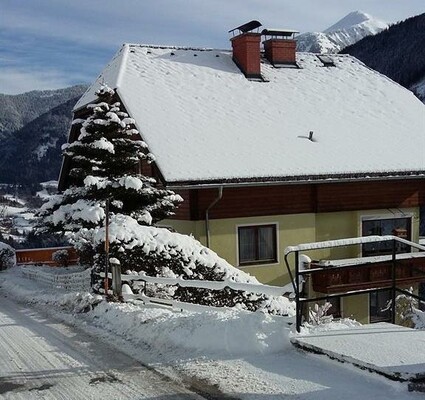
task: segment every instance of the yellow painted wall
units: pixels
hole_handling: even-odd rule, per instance
[[[350,238],[358,236],[358,217],[357,212],[336,212],[334,213],[321,213],[316,215],[316,241],[321,241],[334,240],[346,238]],[[356,257],[358,254],[358,250],[353,246],[348,247],[344,247],[320,250],[315,252],[309,256],[313,259],[328,259],[328,260],[345,258]]]
[[[283,251],[287,246],[314,241],[315,241],[315,214],[298,214],[296,215],[288,215],[242,218],[218,219],[210,220],[210,248],[216,252],[234,266],[238,266],[237,231],[237,227],[243,225],[250,225],[276,223],[278,235],[278,263],[273,264],[241,267],[241,270],[257,277],[261,282],[274,285],[284,285],[290,281],[283,258]],[[187,234],[192,233],[195,238],[205,245],[205,223],[201,221],[192,222],[188,221],[167,220],[167,225],[171,226],[179,232]]]
[[[369,294],[358,295],[345,297],[341,299],[341,303],[342,315],[345,318],[350,318],[354,319],[363,324],[369,323]]]
[[[372,217],[381,218],[388,217],[395,218],[405,216],[412,216],[412,241],[418,241],[419,223],[419,208],[410,208],[397,210],[375,210],[329,213],[284,215],[242,218],[216,219],[210,220],[210,247],[231,264],[238,267],[237,252],[237,227],[241,225],[250,225],[276,223],[278,227],[278,238],[279,244],[278,263],[269,265],[247,266],[240,268],[257,277],[261,282],[276,285],[286,284],[290,281],[283,258],[283,251],[288,246],[304,243],[355,237],[361,236],[361,221],[363,217]],[[167,220],[162,224],[170,226],[180,233],[191,234],[205,246],[206,242],[205,221],[191,221]],[[305,252],[311,258],[316,260],[323,259],[337,259],[361,256],[360,246],[345,247]],[[290,260],[292,266],[294,261],[292,256]]]
[[[375,210],[327,213],[286,215],[242,218],[216,219],[210,221],[210,248],[231,264],[238,268],[237,227],[243,225],[267,224],[276,223],[278,235],[278,263],[265,265],[249,266],[240,267],[240,269],[256,277],[261,282],[273,285],[284,285],[291,282],[283,258],[283,251],[288,246],[305,243],[354,237],[361,236],[361,224],[362,218],[372,217],[381,218],[394,218],[412,216],[412,241],[417,242],[419,233],[419,208],[413,208],[395,210]],[[369,295],[361,295],[342,298],[341,303],[344,317],[352,317],[362,323],[368,323]],[[180,233],[191,234],[202,243],[206,245],[205,221],[189,221],[167,220],[163,225],[170,226]],[[337,259],[361,256],[360,246],[351,246],[346,248],[337,248],[306,252],[311,259]],[[294,265],[294,259],[292,255],[289,259],[291,267]]]

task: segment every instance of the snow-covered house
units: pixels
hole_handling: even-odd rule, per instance
[[[84,114],[86,105],[96,99],[95,92],[104,83],[114,88],[157,161],[143,171],[155,176],[166,186],[181,194],[185,201],[173,219],[163,222],[180,232],[192,234],[234,265],[256,276],[265,283],[286,285],[289,281],[281,253],[286,246],[308,242],[366,235],[372,233],[390,234],[396,231],[415,242],[419,241],[420,221],[425,219],[425,107],[412,93],[348,55],[320,55],[295,52],[295,41],[288,38],[294,31],[265,31],[258,33],[242,29],[231,38],[232,50],[124,44],[75,107],[75,117]],[[383,299],[377,295],[364,303],[344,301],[344,312],[366,321],[373,306]],[[336,249],[321,253],[319,257],[331,259],[375,254],[375,248],[351,250]],[[69,164],[65,158],[60,178],[60,189],[67,187]],[[71,130],[70,141],[74,140],[77,131]]]

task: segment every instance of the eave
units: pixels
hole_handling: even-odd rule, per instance
[[[333,183],[362,182],[395,180],[406,179],[425,179],[425,170],[421,171],[412,171],[377,173],[359,173],[345,174],[298,176],[274,177],[261,177],[257,178],[231,179],[199,180],[175,181],[165,182],[166,187],[170,189],[183,189],[206,188],[231,187],[252,187],[277,185],[312,184],[316,184],[320,183],[325,184]]]

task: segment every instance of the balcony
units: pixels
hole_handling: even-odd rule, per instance
[[[325,261],[312,261],[310,265],[310,269],[317,268],[321,270],[312,271],[312,287],[315,292],[326,293],[341,293],[353,290],[358,290],[369,289],[377,287],[392,286],[392,263],[391,256],[379,256],[377,257],[368,257],[352,259]],[[396,285],[403,286],[425,281],[425,252],[417,253],[398,254],[396,264]]]

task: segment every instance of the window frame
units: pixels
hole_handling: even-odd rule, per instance
[[[384,294],[384,293],[388,295],[388,297],[387,301],[390,301],[392,297],[391,289],[387,289],[385,290],[379,290],[369,293],[369,297],[368,295],[369,301],[369,311],[368,309],[369,315],[369,322],[370,324],[383,322],[391,322],[391,310],[386,310],[382,316],[380,316],[377,314],[372,314],[372,296],[376,296],[376,300],[378,300],[379,293],[380,294]]]
[[[366,237],[370,235],[363,235],[363,225],[365,222],[376,221],[390,220],[405,219],[409,220],[408,225],[407,240],[412,240],[413,234],[413,215],[410,213],[402,213],[398,214],[394,214],[388,215],[390,214],[378,215],[365,215],[360,217],[359,232],[359,237]],[[360,245],[360,256],[363,257],[373,256],[386,255],[391,254],[391,252],[387,252],[387,253],[383,251],[375,254],[369,253],[365,253],[364,249],[365,245]],[[402,253],[409,252],[409,250],[405,251],[399,251],[396,253]]]
[[[248,267],[262,265],[272,265],[279,264],[279,231],[277,222],[266,222],[264,223],[256,223],[240,224],[236,226],[236,255],[237,263],[238,267]],[[257,228],[257,241],[258,239],[258,228],[262,227],[274,227],[273,233],[274,251],[274,259],[262,260],[258,259],[250,261],[245,261],[241,262],[240,251],[240,229],[249,228]],[[256,251],[258,256],[258,240],[257,245]]]

